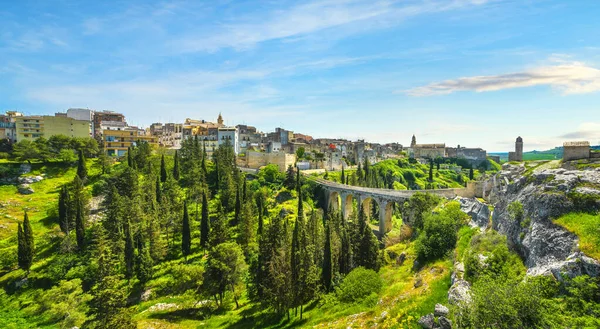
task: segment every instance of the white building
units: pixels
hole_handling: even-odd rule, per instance
[[[237,127],[219,127],[217,133],[217,140],[219,146],[229,141],[234,148],[234,153],[237,155],[240,149],[238,131]]]

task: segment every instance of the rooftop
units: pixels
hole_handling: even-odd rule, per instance
[[[590,143],[587,141],[575,141],[571,142],[564,142],[563,147],[590,147]]]

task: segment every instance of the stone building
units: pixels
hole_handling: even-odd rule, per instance
[[[411,141],[411,145],[409,149],[409,153],[410,157],[418,159],[421,158],[433,159],[438,157],[445,158],[446,156],[446,146],[444,143],[428,144],[417,144],[414,134]]]
[[[565,142],[563,145],[563,161],[580,160],[585,159],[589,159],[591,151],[590,147],[590,143],[586,141],[575,141],[573,142]]]
[[[520,162],[523,161],[523,140],[520,136],[516,139],[515,148],[515,152],[509,152],[509,161],[516,161]]]

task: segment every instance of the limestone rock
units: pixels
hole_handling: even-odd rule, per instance
[[[148,289],[144,291],[140,297],[140,300],[144,302],[149,300],[150,299],[152,295],[152,290],[150,289]]]
[[[27,195],[35,193],[34,192],[34,191],[29,184],[22,184],[18,186],[18,192],[21,194]]]
[[[441,329],[451,329],[452,327],[452,321],[443,316],[442,316],[438,318],[438,321]]]
[[[31,172],[32,168],[30,164],[21,164],[19,170],[19,171],[21,174],[25,174]]]
[[[435,321],[434,316],[433,314],[429,314],[427,315],[422,317],[418,320],[418,324],[423,328],[428,329],[434,329],[435,327]]]
[[[44,179],[42,176],[22,176],[17,179],[20,184],[32,184],[40,181]]]
[[[565,229],[553,223],[553,220],[565,214],[582,211],[582,200],[586,200],[585,206],[600,209],[600,170],[543,169],[524,176],[521,171],[508,164],[495,180],[500,181],[506,178],[513,182],[500,189],[495,187],[496,202],[492,221],[494,229],[507,236],[510,244],[514,246],[519,254],[523,256],[529,275],[553,275],[560,280],[559,273],[564,272],[570,276],[583,275],[598,276],[600,272],[600,263],[580,252],[578,246],[579,238]],[[512,202],[521,202],[524,212],[524,217],[521,221],[511,218],[508,208]]]
[[[436,304],[435,307],[434,315],[439,317],[440,316],[447,316],[449,313],[449,308],[441,304]]]
[[[490,210],[488,206],[475,198],[458,198],[461,205],[461,210],[467,214],[471,217],[470,225],[473,227],[478,227],[483,230],[487,228],[490,218]]]
[[[471,299],[470,293],[471,289],[469,282],[462,280],[457,280],[452,286],[448,292],[448,302],[452,305],[459,305],[465,303],[470,303]]]

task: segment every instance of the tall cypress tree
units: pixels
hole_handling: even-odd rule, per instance
[[[179,158],[177,150],[175,152],[174,158],[173,177],[176,181],[179,181],[180,177],[179,162]]]
[[[190,224],[187,206],[187,200],[185,200],[184,203],[183,217],[182,224],[182,254],[187,258],[191,251],[191,237]]]
[[[124,250],[125,270],[125,274],[126,278],[130,279],[133,275],[134,267],[134,244],[132,235],[131,230],[131,224],[129,219],[128,219],[125,226],[125,246]]]
[[[74,199],[75,213],[75,223],[76,237],[77,243],[79,250],[83,250],[85,242],[85,208],[83,196],[83,184],[79,176],[75,176],[74,183],[74,193],[75,195]]]
[[[242,194],[242,200],[243,202],[247,202],[247,181],[245,177],[244,177],[243,181]]]
[[[294,287],[293,306],[296,307],[301,305],[301,297],[303,292],[301,282],[301,274],[302,266],[301,261],[303,257],[302,252],[304,251],[300,244],[300,240],[302,236],[303,232],[304,217],[303,210],[303,202],[301,193],[298,193],[298,214],[295,222],[292,236],[291,257],[292,286]],[[298,192],[300,189],[298,185]]]
[[[24,216],[23,227],[19,222],[18,229],[18,263],[19,267],[29,273],[32,264],[35,251],[33,234],[29,219],[27,213],[25,212]]]
[[[202,196],[202,213],[201,218],[200,237],[200,241],[202,248],[206,248],[208,244],[209,240],[210,227],[209,218],[209,213],[207,196],[205,191],[203,191]]]
[[[79,155],[77,171],[77,176],[83,181],[85,181],[87,178],[87,169],[85,161],[85,156],[84,158],[83,150],[79,150]]]
[[[342,164],[341,178],[341,182],[342,184],[346,184],[346,182],[344,170],[344,166]]]
[[[162,183],[166,182],[167,178],[167,173],[165,165],[165,160],[164,155],[162,155],[161,160],[160,177]]]
[[[239,188],[236,187],[235,201],[234,216],[234,220],[232,224],[235,226],[236,224],[237,226],[240,221],[241,206],[240,193]]]
[[[211,230],[209,238],[209,243],[212,248],[220,244],[228,241],[229,237],[229,225],[227,222],[227,215],[223,207],[219,205],[219,210],[218,208],[217,216],[211,224]]]
[[[128,167],[133,168],[133,164],[132,153],[132,149],[130,145],[127,150],[127,159]]]
[[[206,161],[205,160],[207,156],[206,151],[206,140],[204,139],[203,141],[203,145],[201,163],[202,174],[204,178],[205,180],[207,176],[208,171],[207,173]]]
[[[469,171],[469,179],[472,180],[473,180],[474,176],[474,171],[472,167],[471,167]]]
[[[160,204],[162,201],[162,194],[160,178],[157,175],[155,187],[156,202]]]
[[[430,160],[429,177],[429,181],[430,183],[433,182],[433,164],[434,164],[433,160]]]
[[[358,239],[357,254],[355,259],[356,263],[356,266],[360,266],[377,271],[379,270],[379,241],[367,223],[362,207],[359,207]]]
[[[332,261],[331,238],[331,222],[327,221],[325,228],[325,236],[324,253],[324,257],[322,271],[322,283],[325,290],[327,292],[331,291],[332,286],[333,272]]]
[[[62,232],[68,235],[70,231],[71,211],[71,204],[70,195],[67,186],[63,185],[60,192],[59,197],[58,207],[59,223],[60,228]]]

